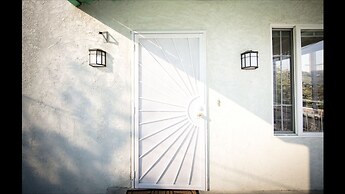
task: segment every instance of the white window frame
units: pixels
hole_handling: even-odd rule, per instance
[[[301,57],[301,30],[311,29],[320,30],[324,29],[322,24],[298,24],[294,25],[288,24],[270,24],[270,39],[271,43],[270,46],[271,50],[270,54],[271,58],[271,64],[273,64],[272,45],[272,30],[278,28],[283,28],[292,29],[293,41],[293,81],[294,85],[292,86],[294,99],[293,103],[294,117],[294,124],[293,122],[294,132],[292,133],[274,133],[274,125],[272,125],[272,131],[275,136],[289,136],[312,137],[323,137],[323,132],[303,132],[303,105],[302,82],[302,73],[301,68],[302,70]],[[272,112],[272,124],[274,120],[274,111]],[[273,76],[271,73],[271,83],[273,83]],[[274,102],[272,101],[272,109],[273,111]],[[273,65],[271,68],[271,72],[273,72]],[[272,91],[272,99],[274,95]],[[273,91],[273,88],[270,90]]]

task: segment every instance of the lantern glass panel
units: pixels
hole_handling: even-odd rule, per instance
[[[245,61],[245,67],[249,67],[250,65],[250,55],[249,57],[250,53],[246,53],[248,54],[245,54],[245,58],[246,56]]]
[[[102,52],[102,64],[104,64],[105,66],[106,60],[106,53],[104,52]]]
[[[244,68],[245,66],[244,62],[245,63],[244,55],[242,55],[241,58],[241,67]]]
[[[257,67],[257,58],[255,54],[253,52],[253,56],[251,58],[251,66],[256,67]]]
[[[96,61],[96,52],[94,51],[90,51],[89,59],[89,63],[92,64],[94,64]]]
[[[102,51],[97,51],[97,55],[96,59],[97,59],[96,63],[98,64],[102,64]]]

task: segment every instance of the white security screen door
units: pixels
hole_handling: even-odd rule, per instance
[[[165,33],[138,33],[134,33],[135,46],[135,114],[134,121],[135,125],[134,140],[134,180],[135,188],[193,189],[206,190],[207,172],[207,129],[205,89],[205,45],[203,32]]]

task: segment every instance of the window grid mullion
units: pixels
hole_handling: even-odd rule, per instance
[[[283,105],[282,106],[283,102],[283,89],[282,85],[283,81],[282,70],[283,70],[282,61],[283,57],[282,56],[282,31],[280,31],[280,38],[279,43],[280,47],[279,50],[280,69],[280,73],[279,71],[280,75],[280,110],[281,114],[280,112],[281,118],[281,131],[284,131],[284,118],[285,120],[284,116]]]

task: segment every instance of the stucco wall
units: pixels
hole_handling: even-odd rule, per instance
[[[131,96],[130,65],[130,59],[128,51],[129,42],[127,38],[83,12],[65,0],[29,1],[25,0],[21,3],[23,8],[22,27],[22,160],[22,188],[24,193],[105,193],[107,188],[113,186],[130,187],[130,168],[129,164],[131,116],[130,101]],[[104,68],[94,68],[88,65],[88,48],[101,48],[107,51],[108,66]],[[111,39],[114,43],[106,43],[99,31],[108,31],[115,40]]]
[[[213,191],[292,190],[308,190],[323,189],[323,137],[277,137],[272,134],[272,96],[270,34],[270,24],[323,24],[323,4],[321,0],[303,0],[295,1],[277,0],[181,1],[95,1],[77,8],[66,0],[22,0],[22,31],[22,150],[22,171],[23,193],[104,193],[108,187],[130,187],[131,121],[132,53],[131,30],[206,30],[207,79],[209,115],[209,188]],[[240,53],[248,49],[259,50],[259,69],[252,71],[244,71],[240,69]],[[88,49],[98,47],[107,51],[109,61],[106,68],[93,68],[88,65]],[[113,41],[107,44],[99,31],[109,31]]]

